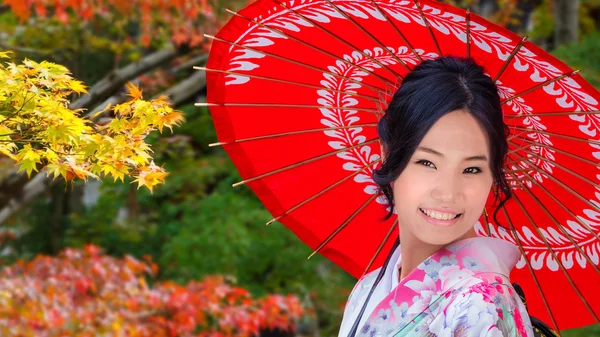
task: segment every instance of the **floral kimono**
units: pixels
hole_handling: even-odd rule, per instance
[[[401,260],[401,251],[400,246],[393,252],[383,277],[373,292],[358,326],[356,337],[400,336],[479,337],[534,337],[531,324],[526,308],[510,282],[509,277],[510,272],[520,258],[520,252],[516,246],[501,239],[485,237],[475,237],[454,242],[430,256],[398,283],[398,270]],[[365,275],[359,280],[350,295],[345,310],[338,337],[347,337],[379,273],[380,268]]]

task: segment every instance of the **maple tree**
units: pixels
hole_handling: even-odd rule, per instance
[[[170,107],[166,97],[159,97],[150,101],[143,100],[142,93],[135,85],[128,84],[130,100],[112,107],[115,117],[102,126],[80,115],[81,110],[70,110],[68,97],[74,93],[86,93],[86,88],[81,82],[72,78],[66,68],[46,61],[39,63],[26,59],[20,66],[10,62],[0,63],[0,153],[12,158],[29,175],[42,167],[47,168],[47,175],[61,176],[67,181],[77,178],[84,179],[91,177],[99,179],[101,175],[108,176],[124,181],[125,175],[134,177],[139,187],[144,186],[151,190],[156,185],[164,182],[167,173],[153,162],[150,154],[151,150],[145,139],[150,132],[157,130],[162,133],[165,127],[171,128],[184,120],[183,114]],[[10,53],[2,52],[0,59],[10,59]]]
[[[119,259],[105,255],[100,247],[88,244],[84,249],[66,249],[56,257],[39,255],[29,262],[20,261],[0,271],[0,335],[8,337],[24,336],[61,337],[123,336],[148,337],[226,337],[230,336],[243,337],[258,336],[260,331],[273,330],[287,331],[294,330],[296,321],[305,313],[296,295],[272,295],[256,299],[245,289],[234,285],[234,280],[224,276],[208,276],[201,280],[182,285],[171,282],[149,284],[149,280],[158,272],[158,268],[148,256],[142,261],[128,256]]]
[[[45,19],[55,19],[64,24],[82,23],[87,24],[99,20],[109,22],[118,27],[124,27],[129,23],[136,23],[140,32],[136,40],[142,45],[146,47],[155,39],[160,39],[166,33],[175,44],[180,45],[185,44],[191,47],[197,47],[206,43],[202,32],[214,32],[218,27],[218,22],[212,6],[207,0],[132,0],[126,1],[113,0],[1,0],[22,22],[34,15],[38,18]]]

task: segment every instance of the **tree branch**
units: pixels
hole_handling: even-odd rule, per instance
[[[554,2],[555,34],[554,33],[555,44],[555,48],[561,45],[567,44],[578,41],[579,19],[579,0],[558,0]]]
[[[10,50],[22,53],[33,54],[45,56],[51,55],[50,54],[54,51],[52,50],[36,49],[24,47],[15,46],[6,44],[4,42],[0,42],[0,48],[7,50]]]
[[[29,181],[25,174],[17,174],[15,178],[22,183],[24,179],[24,186],[20,185],[21,188],[14,188],[16,187],[11,185],[13,193],[9,190],[2,189],[2,194],[7,197],[3,207],[0,210],[0,224],[4,222],[25,205],[32,201],[36,197],[45,192],[52,182],[52,180],[46,176],[45,172],[40,172]]]
[[[57,181],[65,181],[61,179],[51,180],[51,177],[47,177],[46,173],[43,171],[36,175],[33,179],[29,180],[23,172],[11,176],[0,183],[0,200],[2,206],[0,209],[0,225],[8,219],[14,214],[38,196],[44,192]],[[176,107],[189,100],[197,93],[206,86],[206,73],[202,71],[198,71],[188,78],[178,83],[157,96],[169,96],[172,106]],[[117,102],[122,99],[115,95],[106,101]]]
[[[148,71],[155,68],[179,55],[178,51],[172,48],[161,50],[146,56],[139,61],[126,66],[111,73],[97,83],[90,89],[88,94],[83,96],[70,104],[70,109],[90,108],[114,95],[116,91],[120,90],[127,81],[131,80]],[[24,172],[17,173],[16,170],[0,182],[0,224],[26,204],[33,198],[42,192],[30,185],[34,182],[47,184],[36,179],[29,180]],[[31,174],[38,174],[35,171]]]
[[[195,74],[156,96],[154,98],[161,96],[167,96],[171,98],[172,105],[177,106],[181,104],[186,100],[191,98],[193,94],[201,90],[206,84],[206,73],[195,70]],[[204,64],[208,58],[208,54],[205,53],[197,56],[178,66],[172,69],[171,68],[171,73],[176,74],[182,71],[191,70],[194,66]],[[89,111],[86,115],[88,119],[96,113],[100,111],[110,104],[112,106],[122,103],[124,100],[124,95],[119,94],[115,94],[96,106],[95,108]],[[101,118],[103,114],[96,117]],[[137,84],[134,80],[133,84]]]
[[[168,96],[170,100],[173,107],[179,106],[185,102],[191,99],[192,97],[206,86],[206,73],[203,71],[197,71],[196,73],[166,90],[162,93],[156,96]]]
[[[172,69],[172,73],[177,73],[184,70],[192,70],[193,66],[199,66],[205,64],[208,58],[208,54],[204,53],[197,56],[187,61]]]
[[[110,73],[92,87],[87,94],[73,102],[69,107],[71,109],[90,108],[107,99],[111,96],[118,90],[128,81],[175,58],[180,53],[176,50],[171,48],[165,50],[161,50],[146,56],[139,61],[128,65],[115,71]]]

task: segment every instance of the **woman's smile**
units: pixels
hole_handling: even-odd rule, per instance
[[[427,221],[432,224],[436,226],[445,227],[450,226],[456,223],[461,217],[462,213],[443,213],[435,211],[428,209],[423,209],[419,208],[419,212],[423,217]]]

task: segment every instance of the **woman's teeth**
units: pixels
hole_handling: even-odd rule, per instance
[[[420,209],[421,212],[430,217],[435,219],[442,220],[451,220],[456,218],[462,214],[457,214],[441,213],[429,210]]]

